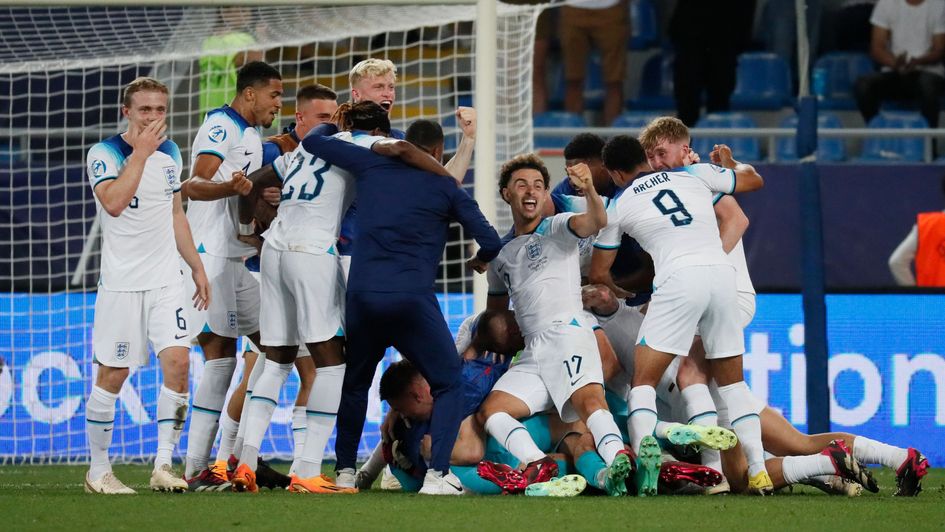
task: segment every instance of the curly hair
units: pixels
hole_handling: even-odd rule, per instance
[[[539,156],[533,153],[517,155],[505,163],[504,163],[500,170],[499,183],[499,190],[503,189],[507,187],[512,175],[517,171],[523,169],[533,169],[539,171],[543,178],[545,188],[548,188],[550,181],[550,176],[546,166]]]

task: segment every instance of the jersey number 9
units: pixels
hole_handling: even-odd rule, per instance
[[[684,226],[688,225],[692,222],[693,218],[679,198],[672,190],[664,189],[654,197],[653,202],[661,212],[663,214],[669,216],[675,226]],[[669,206],[665,205],[668,202],[672,204]],[[665,200],[668,196],[669,200]]]

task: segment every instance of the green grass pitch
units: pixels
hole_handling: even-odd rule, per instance
[[[923,482],[924,491],[916,498],[894,498],[895,478],[889,470],[876,470],[882,491],[855,498],[829,497],[804,486],[764,499],[746,496],[625,498],[586,496],[570,499],[543,499],[507,496],[426,497],[413,494],[370,491],[354,495],[304,495],[263,490],[258,494],[212,493],[161,494],[147,491],[150,468],[143,466],[115,466],[116,475],[138,491],[138,496],[110,497],[87,495],[82,489],[85,466],[31,466],[0,466],[0,530],[12,531],[29,530],[158,530],[199,531],[237,528],[264,530],[455,530],[539,532],[546,530],[635,530],[670,529],[683,531],[790,530],[812,531],[945,530],[945,469],[933,469]]]

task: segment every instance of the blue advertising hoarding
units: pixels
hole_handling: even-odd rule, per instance
[[[832,295],[827,297],[832,423],[833,430],[865,435],[894,445],[919,447],[935,465],[945,463],[945,300],[945,295]],[[0,461],[82,461],[88,456],[83,414],[93,375],[90,348],[94,294],[0,295],[0,355],[4,362],[0,378]],[[746,377],[754,392],[783,413],[787,419],[803,431],[807,423],[803,320],[800,295],[759,295],[755,320],[746,331]],[[135,372],[121,393],[112,452],[117,460],[147,460],[154,454],[157,441],[155,410],[160,381],[155,364]],[[263,447],[262,455],[289,458],[292,452],[291,413],[299,381],[293,373],[288,382]],[[374,391],[370,401],[361,452],[366,455],[378,440],[378,425],[384,410]],[[470,296],[453,296],[441,301],[453,332],[471,307]],[[193,350],[193,382],[199,381],[202,370],[202,355]],[[390,350],[383,367],[397,355]],[[186,431],[181,443],[186,448]]]

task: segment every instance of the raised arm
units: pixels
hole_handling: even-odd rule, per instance
[[[738,162],[733,158],[731,149],[726,145],[722,144],[720,145],[715,145],[710,155],[710,159],[713,163],[726,168],[732,169],[735,174],[735,182],[734,193],[747,192],[757,190],[763,187],[764,181],[752,165]]]
[[[459,107],[456,112],[456,120],[462,132],[462,137],[454,155],[447,163],[445,167],[461,186],[471,162],[475,146],[476,125],[477,117],[475,109],[470,107]]]
[[[586,197],[587,208],[586,212],[572,216],[568,221],[569,227],[578,237],[585,238],[596,234],[607,225],[607,216],[603,201],[594,187],[590,168],[584,163],[580,163],[567,169],[573,186]]]
[[[94,188],[94,192],[105,211],[112,217],[118,217],[131,202],[137,190],[147,160],[166,139],[165,133],[167,125],[163,119],[152,123],[139,131],[134,128],[128,130],[126,141],[134,148],[116,179],[101,180]]]

